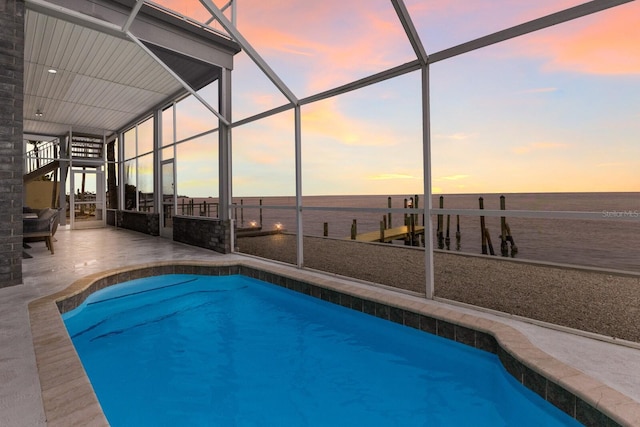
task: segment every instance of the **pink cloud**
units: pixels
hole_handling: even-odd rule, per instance
[[[587,17],[524,37],[513,45],[520,53],[545,58],[544,70],[554,72],[559,71],[606,75],[640,74],[640,59],[638,46],[640,42],[640,3],[633,2]]]
[[[348,2],[329,1],[304,3],[285,0],[276,4],[263,2],[243,3],[243,13],[239,15],[238,25],[241,32],[287,83],[287,74],[295,67],[297,75],[293,78],[303,81],[305,94],[327,89],[413,59],[413,54],[400,23],[389,1]]]
[[[362,120],[342,114],[337,99],[333,98],[303,108],[302,121],[303,136],[311,136],[335,140],[342,144],[350,146],[388,146],[395,145],[399,136],[391,130],[366,120]]]

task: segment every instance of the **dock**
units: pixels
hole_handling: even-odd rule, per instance
[[[356,235],[354,240],[364,242],[390,242],[394,240],[402,240],[410,238],[412,231],[410,226],[400,226],[392,228],[376,231],[362,233]],[[418,226],[414,226],[413,235],[418,236],[424,234],[424,226]]]

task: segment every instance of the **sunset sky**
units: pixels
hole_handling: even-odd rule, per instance
[[[640,191],[640,1],[631,3],[443,61],[431,65],[432,192],[437,193]],[[302,107],[303,194],[423,194],[420,74],[415,72],[362,89]],[[239,30],[299,99],[416,59],[390,0],[351,0],[312,2],[304,0],[237,0]],[[568,0],[431,0],[405,0],[428,54],[582,3]],[[234,196],[295,195],[293,116],[292,110],[233,130]],[[233,120],[238,120],[288,102],[243,52],[236,56],[233,77]],[[190,101],[194,112],[185,114],[182,126],[203,129],[217,126],[213,116]],[[201,21],[210,16],[199,2],[162,0],[157,2]],[[182,176],[192,196],[217,195],[213,180],[199,186],[197,178],[187,176],[197,165],[196,155]]]

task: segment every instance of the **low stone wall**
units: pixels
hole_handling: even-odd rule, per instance
[[[210,249],[223,254],[230,253],[232,248],[231,237],[231,221],[222,221],[215,218],[179,216],[173,216],[173,240],[179,242],[191,245]],[[233,247],[237,246],[234,238]]]
[[[128,229],[155,236],[159,236],[159,214],[155,213],[151,213],[130,211],[119,211],[116,212],[117,227]]]

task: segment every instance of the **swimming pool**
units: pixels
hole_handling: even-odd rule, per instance
[[[506,372],[495,355],[250,278],[239,276],[168,275],[129,281],[92,294],[78,308],[62,316],[110,424],[115,425],[433,425],[580,425],[574,420],[521,385]]]

